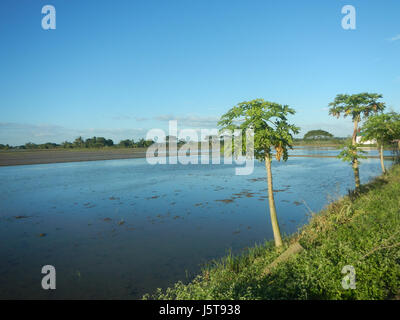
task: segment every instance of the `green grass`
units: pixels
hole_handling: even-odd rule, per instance
[[[399,296],[400,290],[400,166],[395,164],[387,174],[376,179],[367,185],[363,186],[357,194],[353,193],[329,205],[318,214],[314,214],[309,223],[292,236],[285,239],[284,248],[298,240],[305,249],[288,260],[279,264],[267,275],[263,275],[263,271],[282,251],[278,252],[271,242],[250,249],[241,255],[236,256],[228,255],[221,260],[210,263],[194,280],[187,284],[180,282],[165,290],[158,289],[155,293],[145,295],[143,299],[356,299],[391,299]],[[344,276],[341,271],[346,264],[354,266],[356,273],[356,289],[343,289],[341,284]]]

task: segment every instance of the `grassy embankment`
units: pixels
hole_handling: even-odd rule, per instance
[[[145,295],[144,298],[163,299],[388,299],[399,298],[400,290],[400,165],[395,165],[386,175],[379,177],[361,188],[358,194],[352,193],[329,205],[318,214],[313,214],[310,222],[295,234],[285,239],[284,248],[278,252],[271,242],[250,249],[238,257],[230,255],[209,265],[190,284],[176,283],[174,287],[163,291],[159,289],[154,295]],[[275,260],[285,248],[298,240],[305,250],[280,263],[272,269],[268,268],[269,264]],[[342,289],[342,279],[347,275],[340,272],[345,265],[353,265],[356,273],[356,289]]]

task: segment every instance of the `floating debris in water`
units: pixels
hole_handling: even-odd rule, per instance
[[[14,217],[16,219],[22,219],[29,218],[29,216],[22,215],[19,215]]]
[[[227,205],[227,203],[231,203],[235,200],[231,199],[225,199],[221,200],[216,200],[214,201],[226,203]]]
[[[277,190],[274,190],[272,191],[277,193],[278,192],[284,192],[288,190],[289,189],[275,189]]]
[[[111,221],[112,219],[108,217],[107,217],[102,220],[104,221]]]
[[[296,201],[292,202],[297,206],[301,205],[303,203]]]
[[[261,181],[266,181],[266,178],[264,177],[258,177],[260,178],[256,178],[248,179],[248,181],[256,182]]]
[[[41,233],[37,236],[42,237],[44,237],[48,235],[45,233]]]
[[[122,225],[126,222],[123,220],[122,220],[118,222],[118,225]]]
[[[121,200],[119,199],[121,198],[112,196],[108,199],[111,200]]]

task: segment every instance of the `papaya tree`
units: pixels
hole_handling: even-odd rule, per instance
[[[399,129],[400,116],[393,112],[391,112],[386,114],[382,113],[382,114],[372,116],[367,119],[362,128],[362,132],[364,133],[362,140],[366,141],[376,139],[379,152],[382,171],[384,173],[386,172],[384,164],[383,151],[384,145],[388,144],[397,139],[400,139],[400,127]]]
[[[362,93],[353,95],[343,94],[337,95],[333,102],[329,103],[330,108],[329,110],[329,114],[338,118],[341,116],[346,117],[351,117],[354,126],[351,144],[353,147],[347,146],[345,148],[339,156],[342,160],[351,162],[355,179],[356,190],[360,187],[359,166],[359,150],[357,140],[358,125],[363,120],[367,119],[370,115],[384,110],[385,104],[382,102],[377,101],[382,98],[382,95],[374,93]]]
[[[251,128],[254,132],[254,157],[261,161],[265,161],[268,185],[268,194],[270,215],[275,244],[279,248],[282,244],[282,239],[279,227],[274,199],[271,163],[273,155],[273,148],[275,151],[275,157],[279,162],[282,158],[286,162],[288,158],[288,148],[292,148],[293,140],[293,134],[297,134],[300,128],[288,123],[287,117],[295,113],[294,109],[288,106],[266,101],[262,99],[256,99],[239,103],[222,116],[218,124],[222,128],[221,131],[240,129],[244,131]]]

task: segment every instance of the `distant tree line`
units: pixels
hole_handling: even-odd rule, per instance
[[[95,148],[119,147],[124,148],[145,148],[153,144],[155,142],[150,140],[146,140],[142,138],[137,141],[130,139],[121,140],[118,144],[114,144],[113,139],[107,139],[103,137],[94,137],[86,139],[86,140],[81,137],[77,137],[73,142],[65,141],[60,144],[54,143],[49,142],[41,144],[37,144],[29,142],[23,145],[17,146],[11,146],[8,144],[0,144],[0,150],[17,149],[62,149]]]
[[[318,130],[313,130],[309,131],[305,134],[303,138],[304,140],[308,139],[319,140],[330,139],[334,137],[333,134],[332,134],[328,132],[320,129]]]

